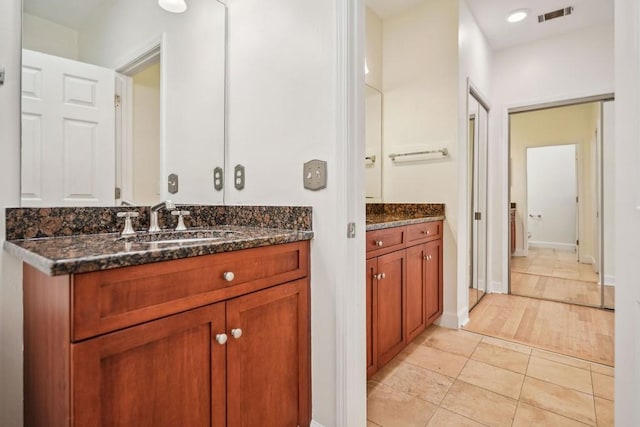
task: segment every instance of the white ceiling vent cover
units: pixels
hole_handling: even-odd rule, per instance
[[[538,15],[538,22],[541,23],[557,18],[563,17],[572,14],[574,8],[570,6],[571,7],[567,7],[553,11],[540,15]]]

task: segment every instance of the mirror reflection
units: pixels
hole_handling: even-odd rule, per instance
[[[370,203],[378,203],[382,202],[382,98],[382,93],[378,90],[371,86],[366,85],[365,90],[365,177],[366,201]]]
[[[472,89],[468,95],[468,151],[469,155],[468,164],[468,186],[470,190],[469,195],[471,240],[470,244],[469,267],[471,272],[469,286],[469,308],[474,307],[487,292],[487,180],[488,142],[488,110],[477,94]]]
[[[123,203],[146,205],[169,199],[177,203],[223,203],[223,192],[214,188],[214,168],[224,168],[225,130],[225,91],[226,9],[223,3],[212,0],[190,0],[184,13],[171,13],[159,7],[157,0],[59,0],[23,0],[22,149],[22,206],[106,206]]]

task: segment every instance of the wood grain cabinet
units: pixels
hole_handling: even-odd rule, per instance
[[[47,276],[29,266],[24,267],[25,339],[25,426],[31,426],[298,426],[310,424],[310,335],[308,257],[308,241],[275,246],[70,276]],[[90,286],[98,286],[89,293],[97,297],[92,306],[95,334],[82,327],[81,339],[73,339],[79,325],[75,321],[88,311],[76,305],[90,302],[70,297],[78,294],[77,286]],[[232,272],[235,258],[239,269],[231,283],[208,274],[222,265]],[[114,293],[124,292],[127,297],[114,304]],[[179,280],[180,272],[199,272]],[[113,330],[109,318],[116,316],[118,326]],[[254,265],[253,271],[244,267],[248,264]]]
[[[367,232],[367,274],[366,300],[367,314],[367,374],[369,378],[395,356],[410,342],[441,315],[443,310],[442,259],[442,221],[426,223]],[[393,252],[385,251],[383,255],[378,255],[381,249],[379,244],[373,244],[380,241],[390,241],[394,242]]]

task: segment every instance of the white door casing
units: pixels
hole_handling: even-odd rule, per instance
[[[23,50],[22,89],[22,187],[21,206],[106,206],[114,204],[115,172],[114,71],[105,68],[28,50]]]

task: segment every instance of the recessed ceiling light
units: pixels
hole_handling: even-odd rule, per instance
[[[527,17],[528,13],[528,9],[520,9],[510,12],[506,19],[510,23],[514,23],[519,22],[523,20]]]
[[[174,13],[181,13],[187,10],[187,6],[184,0],[159,0],[158,3],[160,7],[169,12]]]

